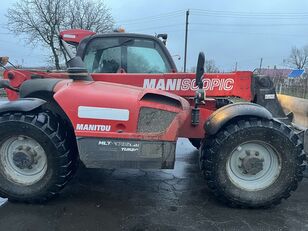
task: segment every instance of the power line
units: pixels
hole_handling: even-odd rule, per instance
[[[305,20],[308,18],[308,14],[307,16],[283,16],[285,17],[279,16],[270,16],[262,15],[258,16],[250,15],[232,15],[222,14],[206,13],[202,13],[192,12],[193,17],[194,16],[207,17],[228,18],[234,18],[243,19],[243,18],[247,19],[251,18],[249,19],[267,20]]]
[[[116,24],[130,25],[147,24],[151,24],[157,22],[157,21],[168,20],[169,23],[170,20],[174,20],[178,18],[179,17],[183,16],[183,14],[178,14],[176,15],[170,16],[166,16],[161,18],[153,19],[143,20],[132,22],[126,22],[118,23]]]
[[[181,26],[184,24],[178,23],[174,24],[163,25],[159,26],[151,27],[137,28],[138,29],[134,28],[136,29],[132,28],[128,28],[131,30],[140,30],[138,31],[144,30],[148,30],[160,28],[172,27],[177,26]]]
[[[1,35],[13,35],[15,33],[7,32],[0,32]]]
[[[303,37],[307,35],[301,34],[293,34],[287,33],[289,34],[278,33],[280,34],[274,33],[265,33],[255,32],[245,31],[244,33],[240,31],[229,31],[225,30],[221,31],[217,30],[205,30],[207,31],[195,29],[190,29],[190,31],[197,31],[200,33],[207,33],[209,34],[214,33],[231,34],[236,34],[242,37],[245,35],[252,35],[257,36],[255,35],[266,36],[272,36],[289,37],[297,37],[301,36]]]
[[[155,20],[159,20],[163,19],[167,17],[172,17],[180,15],[184,13],[186,11],[182,10],[177,10],[179,11],[174,11],[167,13],[159,14],[146,17],[131,19],[125,20],[121,20],[116,23],[126,23],[137,22],[144,21]]]
[[[154,32],[152,28],[152,30],[142,29],[144,30],[140,29],[136,30],[138,29],[134,30],[128,30],[129,32],[136,33],[151,33],[158,32],[155,30]],[[160,32],[160,31],[167,32],[168,34],[175,33],[184,33],[185,30],[183,29],[178,29],[172,30],[174,29],[169,30],[169,28],[167,31],[163,30],[158,31]]]
[[[276,12],[272,13],[264,12],[249,12],[227,11],[207,10],[199,9],[192,9],[192,15],[198,16],[231,17],[256,17],[256,16],[264,18],[265,17],[276,17],[272,19],[278,19],[277,17],[285,19],[295,18],[302,17],[308,17],[308,13],[304,12],[300,13],[286,13]],[[119,24],[122,23],[126,25],[130,25],[151,24],[155,21],[164,20],[168,19],[169,21],[178,17],[183,16],[185,10],[179,10],[166,13],[154,15],[146,17],[131,19],[118,21]],[[226,24],[204,23],[191,23],[194,25],[217,26],[221,26],[252,27],[262,27],[266,26],[268,27],[291,26],[307,26],[308,24],[304,23],[268,23],[258,24],[254,23],[250,24],[244,23],[246,24],[240,24],[236,23],[232,24]],[[168,27],[168,24],[163,26],[159,26],[137,29],[138,30],[147,30],[154,29],[162,27]],[[174,26],[175,24],[171,25]]]
[[[249,11],[251,12],[237,11],[230,11],[212,10],[196,9],[192,9],[192,13],[193,12],[201,14],[218,14],[225,15],[244,16],[256,16],[260,17],[264,16],[279,17],[308,17],[308,12],[293,12],[289,13],[285,12],[255,12]]]
[[[273,19],[306,19],[308,16],[308,12],[295,12],[291,13],[273,12],[251,12],[229,11],[207,10],[201,9],[191,9],[191,15],[199,16],[214,17],[229,17],[250,18]],[[185,11],[183,10],[176,10],[178,11],[173,11],[165,13],[144,17],[117,21],[118,24],[122,24],[130,25],[148,22],[166,19],[169,18],[169,19],[177,17],[184,15]]]
[[[247,19],[264,20],[306,20],[308,17],[308,16],[306,17],[268,17],[264,16],[258,17],[246,15],[236,16],[231,15],[227,15],[209,14],[197,14],[192,12],[193,17],[194,16],[207,17],[226,18],[243,19]]]
[[[282,26],[308,26],[308,23],[273,23],[275,24],[267,23],[260,24],[252,23],[243,23],[245,24],[239,23],[190,23],[193,25],[197,25],[214,26],[219,26],[217,27],[224,26],[230,26],[230,27],[234,26],[238,27],[237,26],[241,27],[241,26],[245,27],[249,26],[250,27],[262,27],[269,26],[273,27]]]
[[[170,27],[174,27],[183,26],[185,23],[179,23],[150,27],[144,27],[142,28],[133,26],[151,24],[155,21],[167,19],[171,20],[176,17],[183,16],[185,11],[179,10],[161,14],[151,16],[127,20],[125,21],[127,25],[132,25],[133,29],[129,28],[129,30],[134,31],[146,31],[163,28]],[[191,14],[201,16],[229,17],[230,15],[242,17],[263,16],[272,16],[279,17],[283,16],[284,18],[292,16],[299,16],[297,15],[308,17],[308,13],[282,13],[274,12],[276,13],[258,12],[246,12],[224,11],[207,10],[197,9],[192,9]],[[194,26],[224,27],[274,27],[297,26],[308,26],[308,23],[212,23],[192,22],[191,25]],[[271,36],[276,34],[270,33],[252,33],[255,35],[262,35]],[[231,31],[215,31],[214,29],[213,33],[238,33]],[[295,36],[288,34],[283,34],[283,36]],[[250,31],[244,34],[252,34]],[[118,22],[125,22],[123,20]]]
[[[284,13],[276,12],[272,13],[264,12],[248,12],[226,11],[209,10],[197,9],[192,9],[192,11],[190,14],[197,16],[224,17],[228,17],[232,16],[239,17],[256,17],[254,16],[263,17],[269,17],[275,16],[271,19],[278,19],[277,17],[281,18],[282,15],[284,19],[288,19],[300,16],[301,17],[308,17],[308,13],[304,12],[300,13]],[[130,25],[134,27],[136,25],[141,25],[151,24],[155,21],[164,20],[168,19],[168,21],[184,15],[184,10],[178,10],[176,11],[139,18],[118,21],[119,25],[122,21],[126,25]],[[247,23],[201,23],[197,22],[195,23],[190,23],[193,25],[215,26],[220,27],[270,27],[293,26],[308,26],[308,23]],[[132,29],[133,30],[148,30],[160,28],[164,27],[181,25],[183,24],[173,24],[171,25],[167,25],[151,27],[144,28]]]

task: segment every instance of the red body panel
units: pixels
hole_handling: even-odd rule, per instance
[[[194,97],[196,88],[195,83],[195,73],[179,73],[157,74],[128,74],[124,73],[108,74],[104,74],[92,73],[91,76],[96,81],[100,81],[117,83],[136,86],[146,88],[152,88],[165,91],[170,92],[185,98]],[[248,101],[252,100],[251,90],[252,72],[246,71],[244,72],[225,73],[217,74],[205,74],[203,80],[207,98],[208,97],[239,97]],[[67,79],[68,77],[67,73],[63,72],[48,72],[32,70],[10,70],[4,72],[4,78],[7,79],[10,72],[14,77],[10,79],[11,85],[18,88],[25,80],[31,79],[31,75],[41,76],[43,78],[60,78]],[[18,98],[15,92],[7,90],[8,95],[10,100],[14,100]]]
[[[205,74],[203,80],[207,99],[205,105],[201,105],[200,110],[200,124],[197,126],[192,126],[190,116],[188,116],[178,132],[180,136],[191,138],[200,138],[204,137],[204,131],[203,127],[204,123],[216,108],[216,102],[214,98],[223,97],[238,97],[248,101],[252,101],[252,79],[253,73],[249,71],[242,72],[211,74]],[[75,125],[84,121],[79,119],[74,116],[79,103],[85,104],[91,102],[91,106],[102,105],[104,99],[115,99],[117,102],[108,102],[107,105],[120,107],[134,107],[139,108],[146,102],[141,102],[140,99],[136,99],[134,88],[128,86],[125,94],[114,89],[116,85],[104,83],[92,83],[90,88],[87,84],[80,82],[73,82],[64,92],[63,81],[56,86],[56,91],[55,98],[58,102],[66,111]],[[161,90],[165,91],[163,94],[173,93],[187,99],[192,107],[194,105],[193,99],[196,90],[195,81],[195,73],[175,73],[153,74],[143,73],[139,74],[127,73],[117,73],[113,74],[107,73],[92,73],[91,75],[94,80],[135,86],[139,87],[156,89],[151,91]],[[24,81],[33,78],[33,76],[44,78],[60,78],[67,79],[68,75],[64,72],[49,72],[30,70],[10,70],[4,72],[4,78],[9,79],[13,87],[19,88]],[[77,29],[75,30],[68,30],[60,32],[62,39],[70,43],[79,44],[81,40],[96,33],[84,30]],[[111,123],[113,129],[124,126],[128,135],[137,136],[136,131],[136,123],[117,125],[112,122],[106,121]],[[15,100],[19,97],[17,93],[10,90],[6,89],[9,100]],[[103,134],[111,137],[116,136],[115,131],[117,130],[112,130],[109,134]],[[132,119],[137,119],[136,114],[132,113]],[[173,139],[175,136],[163,138]],[[88,98],[94,99],[90,102]],[[104,91],[99,93],[99,89]],[[88,94],[83,94],[86,90]],[[118,96],[122,100],[117,100]],[[152,90],[143,90],[147,92]],[[90,134],[94,136],[98,134]],[[150,138],[155,140],[155,137]],[[96,123],[97,121],[91,121]]]
[[[60,32],[60,37],[65,41],[69,43],[78,45],[82,39],[83,39],[88,36],[90,36],[95,34],[97,33],[88,30],[76,29],[71,29],[69,30],[65,30]]]
[[[211,100],[211,98],[220,97],[238,97],[250,101],[252,100],[251,88],[252,76],[252,71],[241,72],[214,74],[204,74],[204,87],[207,99],[205,105],[201,105],[200,112],[200,124],[192,127],[190,114],[179,131],[179,137],[196,138],[204,138],[204,132],[203,126],[208,117],[216,110],[215,100]],[[195,105],[192,99],[195,95],[195,73],[179,73],[157,74],[128,74],[124,73],[110,74],[103,74],[93,73],[92,76],[95,81],[102,81],[123,84],[147,88],[155,88],[151,91],[156,92],[156,89],[165,91],[163,94],[173,93],[189,100],[190,106]],[[18,88],[26,80],[30,79],[34,75],[44,78],[57,78],[68,79],[68,74],[65,72],[48,72],[32,70],[6,70],[4,73],[4,78],[8,79],[9,73],[13,76],[10,80],[11,86]],[[115,92],[109,88],[103,88],[108,92],[100,93],[96,91],[90,94],[88,90],[75,87],[76,92],[69,90],[65,91],[71,93],[67,95],[63,95],[60,90],[55,96],[57,100],[64,108],[69,107],[73,107],[69,104],[75,103],[75,99],[80,98],[86,90],[90,96],[105,94],[109,94],[108,97],[113,99]],[[15,100],[19,98],[16,92],[6,89],[9,100]],[[130,135],[134,134],[134,129],[127,124]],[[68,98],[72,101],[67,104],[65,98]],[[123,98],[123,93],[118,92],[119,97]],[[102,85],[111,86],[115,85],[105,83]],[[130,86],[126,88],[134,91],[132,87]],[[79,121],[72,117],[73,121]],[[95,101],[92,105],[96,105]],[[115,123],[112,128],[115,128]],[[150,138],[155,140],[155,137]]]
[[[179,73],[157,74],[128,74],[124,73],[116,74],[99,74],[93,73],[92,78],[96,81],[100,81],[111,82],[130,85],[146,88],[152,88],[171,92],[182,97],[194,97],[197,89],[195,85],[195,73]],[[207,97],[239,97],[251,102],[252,97],[251,94],[251,80],[252,72],[247,71],[245,72],[240,72],[216,74],[205,74],[203,78],[204,88]]]
[[[35,70],[34,70],[12,69],[10,70],[5,70],[3,74],[4,79],[9,79],[10,81],[10,85],[16,88],[19,88],[24,81],[29,80],[33,78],[51,78],[68,79],[68,75],[67,72],[61,71],[63,72],[50,72]],[[19,98],[19,94],[14,91],[7,89],[5,89],[9,100],[15,100]]]
[[[140,88],[109,83],[101,82],[71,81],[61,81],[56,85],[54,97],[57,102],[65,112],[74,126],[76,137],[94,137],[111,138],[151,140],[176,141],[180,133],[180,129],[189,116],[190,112],[190,106],[188,102],[182,98],[175,95],[160,91],[148,89],[143,90]],[[177,113],[176,117],[165,132],[155,133],[138,133],[137,129],[140,107],[149,107]],[[129,113],[129,119],[125,121],[110,119],[84,118],[80,115],[80,107],[85,107],[106,108],[120,110],[127,110]],[[149,102],[145,100],[141,100],[145,93],[162,94],[177,100],[181,103],[182,108],[153,102]],[[82,124],[88,124],[100,126],[106,126],[111,129],[99,130],[81,130],[77,128]]]

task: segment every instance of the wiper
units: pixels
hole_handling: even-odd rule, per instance
[[[134,41],[134,39],[128,39],[119,44],[107,47],[106,47],[102,49],[99,50],[102,51],[113,48],[119,47],[124,45],[130,42]]]

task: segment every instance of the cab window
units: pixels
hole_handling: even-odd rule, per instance
[[[171,67],[160,46],[156,42],[149,39],[144,39],[124,37],[114,38],[97,38],[91,41],[89,45],[87,46],[84,58],[85,65],[90,73],[115,73],[119,72],[134,73],[166,73],[171,72]]]

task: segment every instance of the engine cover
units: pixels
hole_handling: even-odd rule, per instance
[[[73,81],[59,82],[54,89],[55,93],[54,98],[59,105],[63,110],[69,119],[74,129],[81,161],[88,167],[95,168],[173,168],[175,157],[175,147],[179,132],[185,121],[189,120],[190,110],[190,105],[186,100],[176,95],[153,89],[146,89],[123,85],[101,82]]]

